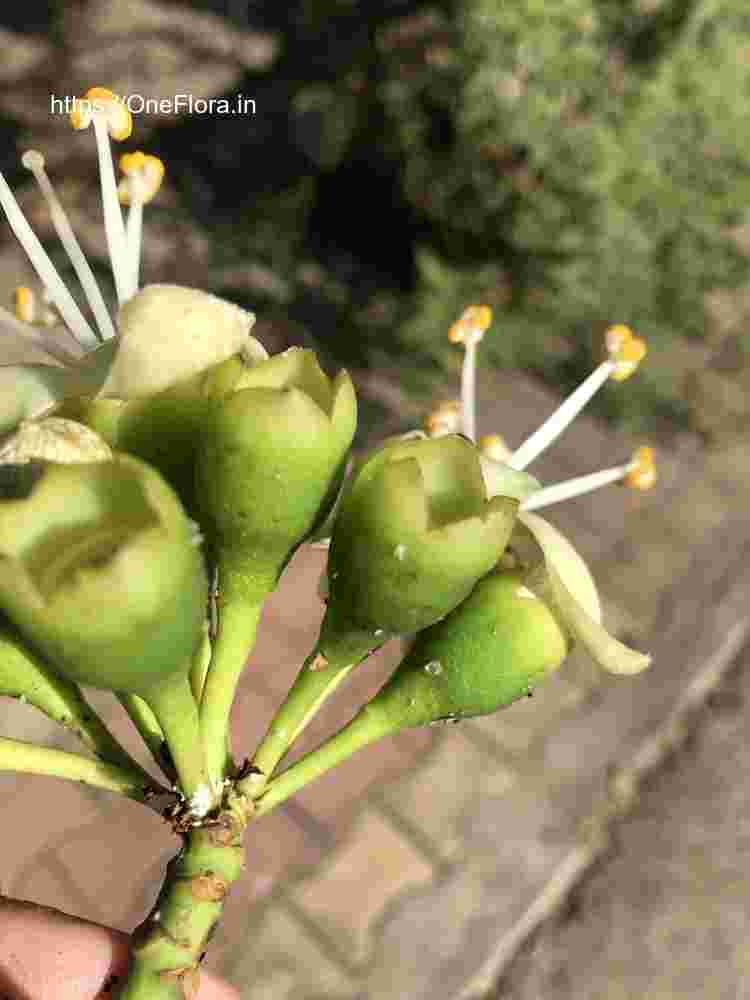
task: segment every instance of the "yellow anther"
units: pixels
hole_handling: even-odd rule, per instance
[[[471,306],[466,309],[458,320],[449,328],[448,338],[451,343],[465,343],[469,341],[476,343],[480,341],[483,335],[492,323],[492,309],[488,306]]]
[[[14,297],[15,313],[17,318],[22,321],[31,324],[35,323],[36,313],[36,298],[31,288],[24,286],[20,286],[15,289]]]
[[[506,462],[511,457],[512,452],[501,435],[495,433],[482,436],[479,441],[479,448],[482,454],[491,459],[498,462]]]
[[[625,483],[632,488],[646,490],[653,487],[657,478],[656,474],[653,448],[646,446],[637,449],[634,453],[630,464],[630,468],[625,478]]]
[[[70,116],[71,123],[74,129],[79,130],[87,128],[91,123],[95,115],[103,115],[106,121],[109,134],[114,140],[121,141],[128,138],[132,131],[132,116],[124,101],[110,90],[102,87],[94,87],[89,89],[83,97],[75,100]]]
[[[645,341],[635,336],[627,326],[619,324],[608,329],[605,334],[606,348],[615,367],[611,374],[611,378],[616,381],[623,381],[632,375],[647,352],[647,347]]]
[[[427,416],[424,423],[424,427],[430,438],[459,432],[461,428],[461,403],[457,400],[443,401],[435,407]]]
[[[121,202],[126,205],[130,203],[132,184],[137,184],[140,200],[144,203],[150,202],[160,188],[165,172],[164,164],[158,157],[137,151],[132,153],[125,154],[120,158],[119,165],[126,178],[118,186],[118,195]]]

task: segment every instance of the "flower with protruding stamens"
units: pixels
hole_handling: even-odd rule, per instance
[[[254,321],[253,314],[203,291],[169,285],[152,285],[138,291],[142,209],[157,192],[165,171],[160,159],[138,151],[121,158],[124,179],[117,190],[109,138],[120,141],[131,135],[132,119],[124,101],[108,90],[94,87],[74,105],[70,120],[77,130],[93,125],[98,151],[104,222],[112,271],[120,308],[113,322],[95,278],[45,168],[44,155],[31,149],[22,156],[23,165],[33,174],[49,210],[50,219],[80,283],[93,324],[82,311],[31,228],[1,173],[0,205],[39,278],[46,298],[54,306],[64,326],[59,325],[48,307],[41,309],[32,290],[23,286],[16,292],[15,313],[0,309],[0,435],[12,430],[21,420],[38,417],[68,397],[110,397],[127,400],[161,392],[237,354],[268,357],[264,348],[248,334]],[[25,365],[2,365],[3,342],[12,344],[15,355],[31,344],[49,358],[49,363]],[[126,230],[118,197],[130,206]]]
[[[571,640],[579,641],[602,668],[615,673],[636,673],[649,665],[649,658],[626,647],[607,633],[601,625],[601,610],[593,580],[584,562],[569,542],[548,522],[531,512],[617,482],[639,489],[650,489],[656,481],[653,448],[644,446],[636,450],[629,462],[542,488],[521,500],[519,514],[506,550],[516,571],[521,573],[522,582],[533,595],[542,597]],[[511,451],[499,435],[484,436],[480,441],[480,461],[489,495],[503,495],[510,469],[523,470],[559,436],[607,380],[622,381],[631,376],[646,353],[646,344],[624,325],[615,325],[606,330],[605,341],[608,357],[516,451]],[[477,358],[467,350],[462,385],[473,384],[473,369]],[[469,408],[472,427],[474,422],[474,398],[468,399],[462,398],[464,414]],[[448,338],[467,347],[466,339],[455,334],[453,327]],[[462,328],[465,316],[474,314],[471,307],[456,325]],[[467,378],[465,369],[472,368],[471,376]]]

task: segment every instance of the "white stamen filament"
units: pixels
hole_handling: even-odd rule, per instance
[[[126,238],[129,260],[128,274],[129,278],[129,296],[135,295],[138,290],[142,240],[142,225],[144,198],[137,176],[133,175],[128,179],[129,185],[129,207]]]
[[[128,297],[128,257],[125,232],[118,196],[107,123],[105,118],[99,115],[93,115],[93,124],[97,146],[105,230],[111,265],[119,305],[124,304]]]
[[[475,386],[477,346],[479,339],[468,333],[463,346],[465,351],[462,369],[461,386],[461,395],[463,432],[472,442],[476,442],[476,395]]]
[[[633,469],[637,463],[631,463],[568,480],[543,488],[521,503],[521,510],[530,511],[541,508],[594,491],[604,486],[623,480]]]
[[[523,470],[551,444],[559,437],[607,380],[615,369],[616,365],[611,361],[605,361],[587,377],[584,381],[560,406],[511,456],[507,464],[518,470]]]
[[[115,336],[115,329],[94,275],[75,235],[66,213],[53,187],[45,170],[43,157],[35,151],[31,150],[25,153],[22,158],[23,165],[32,172],[48,206],[52,223],[72,264],[96,321],[102,339],[109,339]]]
[[[78,343],[71,337],[71,348],[69,349],[61,345],[58,341],[57,335],[51,333],[47,330],[42,330],[18,320],[10,311],[0,307],[0,319],[7,328],[29,342],[35,345],[65,365],[75,364],[84,354]],[[0,339],[4,331],[0,325]]]
[[[89,325],[25,217],[3,175],[0,172],[0,204],[4,210],[10,226],[42,283],[47,287],[52,300],[70,331],[85,349],[90,350],[98,345],[99,339]]]

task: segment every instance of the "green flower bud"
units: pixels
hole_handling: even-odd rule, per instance
[[[333,532],[328,565],[329,589],[329,615],[339,632],[345,620],[352,628],[380,636],[397,635],[424,629],[446,615],[467,596],[476,582],[496,565],[511,533],[519,504],[519,496],[499,496],[488,499],[478,453],[470,441],[455,434],[434,439],[393,440],[379,449],[359,471],[343,501]],[[537,486],[534,480],[526,476],[529,492]],[[321,650],[326,653],[325,622]]]
[[[205,384],[210,374],[234,356],[244,359],[244,365],[258,364],[269,356],[261,344],[248,333],[254,322],[253,315],[221,299],[198,290],[166,285],[151,285],[142,290],[122,307],[118,318],[121,332],[107,378],[99,394],[66,399],[57,412],[89,425],[116,450],[133,454],[157,468],[178,494],[185,508],[192,514],[197,510],[194,494],[196,444],[206,424],[211,403]]]
[[[217,780],[227,773],[226,735],[232,698],[253,642],[263,600],[272,589],[293,553],[324,521],[338,494],[356,424],[356,397],[346,371],[331,380],[321,370],[313,352],[293,348],[251,368],[235,358],[216,368],[206,380],[205,391],[215,401],[208,427],[199,442],[196,471],[196,494],[200,509],[200,520],[213,561],[218,569],[218,624],[211,663],[201,701],[201,725],[207,750],[209,774]]]
[[[0,499],[0,604],[33,645],[43,650],[71,679],[96,687],[145,693],[172,672],[183,670],[200,637],[208,590],[201,555],[193,540],[194,526],[185,515],[176,497],[155,471],[130,456],[117,455],[112,461],[78,465],[32,464],[35,473],[17,495]]]
[[[365,746],[404,729],[494,712],[523,696],[561,665],[570,648],[570,640],[548,607],[525,586],[521,573],[501,569],[491,573],[478,582],[469,596],[446,617],[417,635],[415,643],[385,685],[338,733],[287,769],[267,786],[261,777],[253,776],[257,789],[256,816],[269,811],[298,789]],[[246,778],[247,794],[254,793]]]
[[[78,464],[33,461],[24,465],[1,465],[0,492],[0,606],[32,649],[37,649],[59,674],[73,682],[142,696],[153,710],[164,731],[186,796],[201,791],[200,802],[205,803],[207,786],[196,707],[187,681],[191,660],[200,641],[207,598],[207,582],[193,523],[186,516],[176,496],[155,470],[131,456],[115,455],[112,460]]]
[[[392,636],[422,630],[445,617],[466,598],[479,579],[495,566],[510,536],[522,496],[538,487],[534,479],[516,472],[509,479],[513,493],[488,499],[478,452],[468,439],[452,435],[434,439],[412,437],[387,441],[359,469],[348,486],[333,528],[328,564],[329,598],[318,641],[277,713],[253,761],[266,780],[317,709],[353,667]],[[252,794],[260,794],[264,782],[258,781]]]
[[[492,573],[480,581],[467,599],[442,621],[419,633],[414,644],[391,678],[366,708],[370,715],[377,716],[388,733],[441,720],[491,714],[528,693],[562,664],[571,646],[571,641],[551,610],[524,583],[522,574],[507,570]]]
[[[199,446],[196,483],[203,529],[218,562],[222,590],[227,586],[239,588],[249,598],[266,595],[295,550],[324,520],[338,492],[356,425],[356,400],[349,374],[341,372],[332,380],[323,373],[312,351],[292,349],[250,368],[235,358],[214,370],[207,381],[206,392],[216,400],[209,427]]]

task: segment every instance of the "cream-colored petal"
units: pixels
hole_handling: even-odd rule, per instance
[[[249,350],[249,332],[255,320],[254,315],[229,302],[199,290],[173,285],[158,284],[145,287],[121,307],[118,316],[118,348],[107,379],[99,395],[124,399],[140,398],[162,391],[177,382],[188,378],[241,352]]]
[[[625,675],[637,674],[650,667],[651,657],[628,647],[612,636],[601,625],[595,621],[573,597],[552,566],[548,565],[547,570],[554,593],[556,606],[573,636],[601,668],[611,673]]]
[[[538,545],[543,555],[543,566],[538,565],[530,567],[529,576],[536,585],[537,592],[542,591],[545,600],[549,602],[553,611],[575,641],[579,642],[599,666],[610,673],[629,675],[641,672],[651,664],[651,657],[628,647],[609,634],[601,624],[601,609],[594,582],[584,562],[566,539],[551,525],[537,515],[521,513],[519,520]]]
[[[567,588],[575,599],[595,621],[601,623],[602,612],[596,584],[584,560],[566,537],[549,522],[540,516],[521,510],[518,519],[521,525],[527,529],[540,552],[533,561],[553,565]]]

